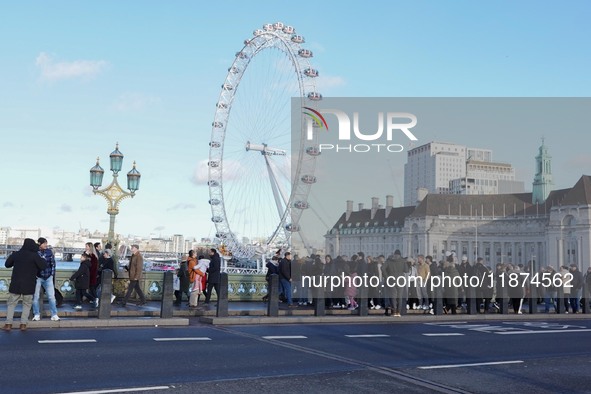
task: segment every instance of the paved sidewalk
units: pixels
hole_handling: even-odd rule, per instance
[[[213,325],[283,324],[356,323],[434,322],[453,321],[520,320],[566,320],[591,319],[591,314],[558,314],[554,313],[522,314],[511,313],[504,315],[495,313],[471,315],[460,313],[456,315],[447,314],[436,316],[417,310],[410,310],[403,317],[385,316],[383,310],[369,310],[369,316],[358,316],[358,310],[350,311],[346,309],[326,309],[326,316],[316,317],[312,306],[300,306],[296,308],[287,308],[284,304],[280,304],[278,317],[267,317],[267,304],[263,302],[229,302],[228,318],[216,318],[216,302],[206,305],[202,304],[197,308],[189,308],[186,303],[173,307],[173,318],[167,319],[160,318],[160,302],[152,301],[142,306],[138,306],[132,302],[123,307],[113,302],[110,319],[98,319],[98,310],[89,304],[84,304],[82,311],[74,310],[74,304],[66,303],[57,310],[61,320],[57,322],[49,321],[48,304],[44,304],[44,314],[39,322],[29,321],[28,328],[54,328],[64,327],[74,328],[97,327],[172,326],[186,326],[190,324],[190,320]],[[6,318],[6,303],[0,303],[0,321]],[[19,304],[14,320],[15,324],[19,324],[21,305]]]

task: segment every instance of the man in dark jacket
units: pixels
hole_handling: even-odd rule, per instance
[[[205,300],[204,304],[209,304],[211,295],[214,288],[218,297],[219,297],[221,265],[221,258],[216,249],[211,248],[209,252],[210,259],[210,263],[209,267],[207,271],[207,291]]]
[[[10,331],[12,328],[14,313],[19,300],[22,300],[22,309],[20,329],[24,331],[27,329],[27,324],[33,300],[38,272],[46,268],[46,262],[38,253],[39,248],[36,242],[32,239],[26,238],[21,249],[9,256],[5,263],[5,268],[13,268],[9,290],[9,297],[7,303],[7,311],[6,322],[4,328],[5,331]]]
[[[410,271],[410,267],[406,259],[401,258],[401,253],[398,249],[394,252],[394,256],[388,258],[382,267],[383,274],[386,279],[385,300],[385,315],[388,316],[392,313],[396,316],[400,316],[401,310],[405,306],[403,300],[406,288],[403,286],[406,282],[406,274]]]
[[[572,275],[570,299],[570,303],[573,313],[578,313],[581,291],[584,282],[584,278],[582,274],[579,270],[577,265],[573,263],[569,266],[569,271]]]
[[[291,267],[291,252],[286,252],[283,259],[280,260],[279,265],[279,275],[280,279],[284,292],[284,294],[287,300],[288,307],[294,307],[292,299],[292,289],[291,282],[292,284]]]
[[[112,252],[110,249],[106,249],[102,252],[102,256],[99,257],[98,278],[100,282],[98,295],[98,299],[100,299],[100,295],[102,292],[102,271],[109,270],[113,272],[113,278],[117,279],[118,274],[115,268],[115,263],[112,257]],[[111,304],[117,297],[113,294],[111,294]],[[96,250],[100,250],[100,243],[98,249]]]

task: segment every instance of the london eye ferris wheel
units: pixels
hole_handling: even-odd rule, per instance
[[[208,167],[208,182],[212,220],[216,228],[216,236],[235,257],[248,258],[266,254],[278,248],[289,249],[293,237],[300,232],[299,220],[303,212],[309,207],[308,198],[311,185],[317,181],[314,172],[318,151],[315,140],[306,140],[304,132],[292,133],[292,101],[295,108],[309,107],[323,98],[314,85],[319,73],[311,64],[313,52],[303,47],[305,40],[293,27],[277,22],[255,30],[252,38],[245,40],[242,49],[237,52],[221,89],[212,126]]]

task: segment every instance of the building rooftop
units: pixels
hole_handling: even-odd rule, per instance
[[[368,222],[370,227],[376,226],[375,221],[378,227],[385,226],[403,226],[406,217],[417,217],[447,215],[451,216],[500,217],[548,215],[552,207],[558,206],[581,205],[591,205],[591,176],[583,175],[572,188],[551,191],[544,204],[532,204],[532,193],[499,194],[495,195],[461,195],[439,194],[427,194],[418,206],[376,208],[374,219],[371,218],[372,209],[364,209],[351,212],[347,221],[346,216],[348,212],[344,212],[332,228],[347,227],[350,223],[352,227],[356,227],[358,222],[360,227],[365,227]]]

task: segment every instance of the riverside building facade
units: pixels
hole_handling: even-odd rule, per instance
[[[561,265],[575,263],[584,271],[589,267],[591,258],[591,176],[583,175],[572,188],[550,191],[552,186],[551,168],[546,146],[542,143],[539,154],[536,158],[537,163],[532,192],[483,195],[460,195],[428,193],[415,205],[394,208],[392,196],[386,196],[386,207],[379,206],[379,198],[372,198],[372,209],[364,209],[362,204],[354,211],[352,201],[347,201],[346,210],[325,236],[325,252],[332,255],[351,255],[361,251],[367,255],[376,256],[381,254],[388,256],[398,249],[405,255],[415,256],[419,254],[431,255],[439,259],[445,251],[455,251],[459,255],[467,255],[472,262],[482,256],[491,267],[498,262],[524,264],[533,261],[536,268],[547,265],[557,267]]]

